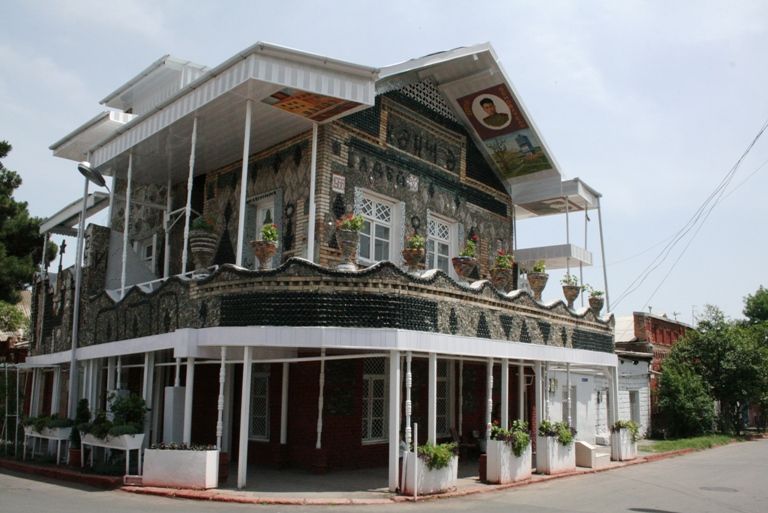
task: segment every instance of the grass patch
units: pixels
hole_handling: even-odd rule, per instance
[[[655,441],[651,444],[643,445],[642,450],[652,452],[666,452],[684,449],[706,449],[726,444],[739,439],[731,436],[723,435],[708,435],[704,436],[671,440],[663,440]]]

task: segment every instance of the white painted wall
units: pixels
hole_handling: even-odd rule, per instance
[[[619,367],[619,399],[618,403],[619,415],[619,419],[624,420],[631,420],[630,397],[630,391],[637,391],[639,396],[640,423],[640,433],[644,436],[648,432],[650,425],[650,401],[649,378],[649,362],[641,360],[633,360],[624,358],[620,358]]]
[[[576,403],[576,411],[575,426],[577,430],[576,439],[594,444],[596,440],[596,424],[597,406],[595,388],[596,376],[588,374],[579,374],[571,371],[571,386],[576,388],[576,394],[571,394],[571,401]],[[557,391],[553,394],[546,390],[549,399],[550,409],[550,421],[564,421],[563,414],[567,376],[565,372],[550,372],[549,377],[557,380]]]

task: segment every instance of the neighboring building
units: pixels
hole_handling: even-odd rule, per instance
[[[89,159],[95,169],[114,178],[110,196],[96,192],[88,197],[90,213],[109,206],[109,226],[87,227],[80,315],[75,345],[72,341],[74,270],[62,270],[54,285],[44,273],[34,290],[32,354],[37,397],[46,390],[51,411],[66,412],[71,348],[82,375],[77,388],[94,409],[103,408],[107,391],[125,387],[143,396],[152,408],[147,439],[216,444],[239,461],[238,486],[245,486],[246,463],[326,468],[387,466],[390,490],[398,486],[398,446],[418,421],[420,442],[481,434],[492,418],[517,419],[559,418],[569,411],[579,424],[579,439],[596,441],[598,406],[617,419],[617,407],[594,389],[595,378],[614,391],[618,362],[613,350],[613,318],[567,308],[563,301],[541,304],[522,291],[499,292],[486,282],[460,284],[450,262],[470,236],[478,236],[478,277],[486,279],[498,248],[516,249],[515,220],[599,208],[599,194],[578,179],[564,180],[488,44],[456,49],[377,69],[259,43],[210,70],[165,56],[102,101],[113,110],[96,117],[52,146],[55,155],[76,161]],[[334,221],[349,211],[363,215],[366,224],[359,236],[358,273],[335,270],[342,258],[334,235]],[[189,223],[200,214],[213,223],[217,241],[212,268],[193,273],[188,242]],[[586,250],[569,244],[527,249],[522,263],[545,258],[550,269],[592,263]],[[270,270],[255,272],[251,241],[266,221],[277,225],[281,240]],[[414,276],[400,268],[404,239],[414,230],[427,237],[426,271]],[[43,232],[73,235],[80,206],[77,201],[46,220]],[[480,100],[493,99],[496,118],[486,123]]]
[[[619,414],[621,418],[630,418],[638,422],[642,427],[643,432],[650,433],[657,415],[656,392],[663,362],[671,350],[672,346],[692,327],[682,322],[670,319],[665,315],[658,315],[642,312],[634,312],[632,316],[620,317],[616,319],[615,334],[616,353],[619,358]]]

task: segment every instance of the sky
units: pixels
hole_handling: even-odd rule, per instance
[[[717,305],[730,317],[741,317],[744,296],[768,284],[768,201],[768,135],[760,137],[737,168],[730,184],[701,226],[697,225],[654,267],[654,261],[740,159],[768,119],[768,2],[762,1],[488,1],[282,1],[278,4],[257,1],[129,0],[5,0],[0,38],[0,137],[14,146],[3,165],[20,173],[24,181],[15,198],[28,202],[31,214],[45,218],[82,195],[82,182],[73,162],[53,157],[47,147],[104,109],[98,102],[165,53],[212,67],[260,40],[369,66],[386,66],[438,51],[490,41],[507,74],[566,178],[578,177],[600,192],[610,303],[616,316],[647,309],[691,323],[707,303]],[[565,243],[566,219],[560,217],[518,222],[518,247]],[[593,251],[595,266],[584,270],[584,281],[604,289],[596,212],[592,211],[587,230],[587,248]],[[576,213],[570,217],[571,241],[583,246],[585,217]],[[543,299],[558,299],[561,271],[554,270]]]

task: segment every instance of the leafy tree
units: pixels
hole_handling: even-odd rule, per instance
[[[743,312],[746,317],[749,324],[755,324],[768,321],[768,289],[766,289],[761,285],[753,295],[747,295],[744,299],[745,306]]]
[[[665,362],[658,392],[659,406],[665,424],[669,430],[669,434],[675,437],[695,436],[712,431],[715,419],[714,402],[703,379],[696,373],[691,365],[677,360],[668,358]]]
[[[0,301],[0,331],[12,332],[26,327],[28,320],[22,311],[14,305],[4,301]]]
[[[39,233],[41,219],[30,216],[26,202],[15,201],[12,194],[22,183],[20,174],[8,169],[0,161],[0,270],[0,300],[14,303],[18,302],[18,291],[30,286],[35,270],[35,263],[39,262],[43,238]],[[12,148],[8,142],[0,140],[0,159],[5,158]],[[55,250],[52,256],[50,252],[45,256],[49,260],[55,257]]]

